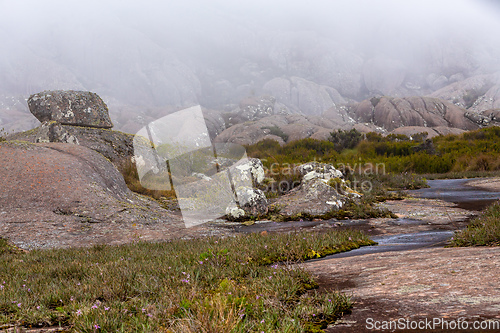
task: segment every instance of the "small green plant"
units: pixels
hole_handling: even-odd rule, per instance
[[[328,180],[327,184],[332,187],[336,188],[340,188],[338,187],[343,185],[343,184],[342,180],[339,178],[335,177]]]

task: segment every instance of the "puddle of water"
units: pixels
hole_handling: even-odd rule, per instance
[[[388,236],[374,237],[372,239],[377,242],[381,245],[403,245],[430,246],[436,246],[445,242],[453,235],[453,231],[428,231],[426,232],[392,235]]]

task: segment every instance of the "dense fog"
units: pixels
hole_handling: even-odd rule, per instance
[[[361,0],[351,1],[260,1],[244,2],[224,0],[208,1],[25,1],[3,0],[0,4],[0,40],[3,50],[0,60],[0,127],[24,129],[37,125],[29,117],[25,101],[30,94],[51,89],[90,90],[105,98],[118,125],[124,125],[125,120],[119,118],[121,112],[128,112],[127,116],[147,113],[148,108],[185,107],[198,104],[214,110],[231,110],[246,96],[270,94],[296,112],[307,114],[321,114],[324,110],[320,107],[311,111],[292,101],[293,97],[279,96],[284,87],[308,87],[314,101],[316,88],[326,90],[335,105],[381,95],[402,96],[427,95],[449,84],[477,75],[494,73],[500,70],[500,11],[496,2],[456,0],[434,1]]]

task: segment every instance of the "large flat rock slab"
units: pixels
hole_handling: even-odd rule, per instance
[[[110,244],[120,244],[137,240],[159,240],[204,235],[211,232],[203,226],[196,228],[186,228],[180,216],[162,208],[153,200],[133,193],[129,191],[120,173],[105,157],[91,149],[77,145],[62,143],[35,144],[17,141],[0,142],[0,222],[0,237],[6,238],[23,249],[58,247],[85,246],[99,243]]]
[[[470,322],[489,319],[500,320],[500,247],[476,247],[474,248],[437,248],[375,254],[344,258],[335,258],[306,263],[302,266],[319,277],[321,287],[337,289],[353,296],[356,302],[351,315],[345,316],[337,326],[330,327],[326,332],[370,332],[366,325],[369,318],[378,321],[388,321],[400,319],[419,320],[441,318],[449,321],[461,318]]]

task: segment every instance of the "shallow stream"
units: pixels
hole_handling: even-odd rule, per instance
[[[456,207],[472,211],[480,211],[500,198],[500,192],[495,192],[467,185],[472,179],[445,179],[441,180],[428,180],[429,188],[410,191],[411,194],[417,197],[431,199],[438,199],[456,204]],[[392,251],[399,251],[430,247],[443,247],[453,235],[453,230],[436,230],[434,231],[427,231],[386,235],[381,234],[370,237],[377,242],[378,246],[370,246],[322,258],[316,260],[321,260],[326,258],[355,256],[370,253],[376,253]],[[347,227],[369,231],[369,220],[330,220],[326,221],[302,221],[280,222],[262,222],[249,226],[236,225],[232,227],[236,232],[251,233],[267,231],[268,232],[285,232],[294,230],[330,228],[334,226]],[[389,225],[401,226],[424,223],[419,219],[397,218],[388,222]]]

